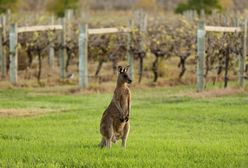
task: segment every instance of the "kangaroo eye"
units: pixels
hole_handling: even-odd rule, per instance
[[[127,78],[127,75],[124,75],[124,78]]]

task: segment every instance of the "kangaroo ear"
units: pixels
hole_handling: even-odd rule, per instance
[[[123,70],[122,66],[118,66],[118,69],[119,73],[123,72],[124,68]]]
[[[127,65],[124,69],[125,72],[127,72],[130,66],[131,65]]]

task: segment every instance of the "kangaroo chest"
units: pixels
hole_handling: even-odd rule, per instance
[[[131,97],[129,88],[125,87],[123,88],[117,88],[115,91],[115,97],[117,101],[119,101],[120,106],[124,113],[124,117],[127,117],[129,112],[130,97],[130,95]],[[115,120],[113,124],[114,124],[114,126],[115,136],[118,137],[122,135],[124,127],[126,124],[126,122],[122,122],[118,119],[119,120]]]
[[[121,107],[126,114],[128,113],[129,105],[129,93],[130,95],[129,90],[128,88],[124,88],[126,89],[119,90],[120,98],[119,97],[120,105]]]

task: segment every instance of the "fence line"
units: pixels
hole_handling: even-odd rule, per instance
[[[17,56],[17,52],[16,48],[17,44],[17,39],[18,33],[34,32],[41,31],[52,31],[59,30],[61,31],[60,40],[62,44],[62,46],[66,46],[66,40],[65,19],[61,19],[61,25],[48,25],[36,26],[22,27],[18,27],[15,25],[13,25],[9,33],[10,44],[10,56],[11,60],[10,73],[10,80],[12,84],[16,84],[17,82],[17,73],[18,69]],[[79,43],[80,56],[79,54],[80,59],[79,59],[80,65],[79,63],[80,73],[80,87],[87,87],[88,85],[88,74],[86,69],[87,65],[87,41],[88,35],[95,35],[111,33],[130,33],[132,29],[128,28],[110,28],[88,29],[83,29],[81,24],[80,28]],[[61,47],[63,48],[60,51],[60,77],[63,81],[65,77],[65,63],[64,65],[66,54],[65,47]],[[54,51],[49,54],[54,55]],[[51,56],[51,59],[53,59],[53,56]],[[128,63],[132,64],[132,61]],[[80,62],[81,60],[83,63]],[[53,64],[52,62],[51,65]]]
[[[61,20],[61,24],[57,25],[54,25],[54,19],[51,20],[51,25],[27,26],[23,27],[19,27],[15,24],[12,25],[9,32],[9,36],[10,44],[9,42],[10,52],[10,81],[13,85],[17,83],[18,71],[18,63],[17,59],[18,53],[17,46],[18,34],[21,33],[39,32],[46,31],[61,31],[59,39],[62,44],[62,46],[66,46],[66,21],[63,17]],[[130,50],[131,40],[131,35],[134,30],[132,26],[119,28],[115,27],[107,28],[96,28],[88,29],[88,26],[80,24],[79,45],[79,86],[85,89],[88,85],[88,81],[87,58],[88,35],[95,35],[115,33],[128,33],[128,47]],[[60,78],[64,81],[65,75],[65,66],[66,48],[62,47],[60,50],[60,58],[59,56],[60,64]],[[54,52],[53,45],[49,45],[49,63],[51,69],[53,66]],[[128,62],[130,65],[130,74],[133,79],[133,56],[128,52]],[[144,25],[147,23],[144,21]],[[1,46],[0,49],[1,52]],[[3,58],[5,57],[0,57]]]
[[[17,32],[20,33],[31,32],[46,31],[50,31],[61,30],[63,29],[62,25],[42,25],[38,26],[34,26],[22,27],[18,27]]]
[[[239,56],[239,86],[242,87],[244,86],[244,77],[245,59],[247,52],[247,18],[244,23],[244,27],[231,27],[215,26],[205,25],[204,20],[200,20],[199,25],[197,32],[197,70],[196,74],[197,78],[197,90],[200,91],[204,90],[204,83],[205,47],[205,38],[206,32],[226,32],[233,33],[237,32],[239,33],[244,32],[243,47],[243,54]],[[134,31],[132,22],[130,22],[128,27],[124,28],[111,27],[109,28],[96,28],[88,29],[87,25],[80,24],[80,31],[78,45],[79,43],[79,86],[83,88],[88,86],[87,54],[88,38],[89,35],[95,35],[115,33],[127,33],[128,37],[127,45],[128,51],[128,62],[130,65],[130,75],[133,79],[133,56],[129,52],[131,44],[132,33],[133,29]],[[66,20],[62,19],[60,25],[54,25],[54,21],[50,21],[53,23],[50,25],[30,26],[24,27],[17,27],[15,24],[11,26],[8,37],[10,41],[9,45],[10,51],[9,55],[10,59],[10,80],[12,84],[17,84],[17,73],[18,69],[17,62],[17,39],[18,33],[32,32],[43,31],[61,31],[60,38],[61,46],[66,46],[66,33],[68,33],[66,30]],[[64,61],[65,63],[66,52],[65,47],[60,50],[60,76],[62,80],[65,78],[65,68]],[[6,56],[3,47],[0,47],[0,61],[2,76],[6,75],[6,70],[4,69],[6,66]],[[5,32],[8,27],[6,21],[11,16],[2,16],[1,19],[0,33],[6,41],[7,35],[3,33]],[[147,19],[146,15],[141,16],[138,12],[138,16],[140,24],[138,24],[139,31],[145,31],[147,25],[146,21]],[[51,68],[53,64],[54,52],[53,46],[51,44],[49,57],[51,66]],[[4,41],[0,40],[0,45],[3,46],[2,42]],[[70,18],[72,14],[68,14],[68,18]],[[141,41],[140,45],[143,46]]]
[[[129,28],[117,28],[113,27],[115,28],[102,28],[92,29],[88,29],[88,34],[91,35],[101,34],[116,33],[120,33],[124,32],[122,33],[127,33],[131,32],[131,29]]]
[[[232,27],[212,26],[206,26],[203,18],[201,18],[198,28],[197,33],[197,71],[196,73],[197,83],[196,85],[197,91],[203,91],[204,89],[205,84],[204,77],[205,55],[205,38],[206,32],[224,32],[233,33],[237,32],[239,33],[244,32],[243,47],[243,54],[239,55],[239,75],[238,82],[240,87],[244,87],[244,82],[245,74],[244,76],[245,67],[245,63],[247,52],[247,19],[245,19],[243,26],[244,27]]]
[[[215,26],[205,26],[205,30],[207,31],[216,32],[239,32],[244,31],[239,27],[229,27]]]

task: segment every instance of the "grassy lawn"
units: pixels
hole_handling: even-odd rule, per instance
[[[73,95],[42,90],[22,89],[6,89],[0,91],[0,167],[105,167],[175,167],[192,168],[196,167],[203,168],[207,167],[211,168],[248,167],[248,93],[241,93],[230,96],[208,97],[203,98],[181,95],[179,93],[192,92],[193,88],[185,87],[139,90],[133,90],[133,102],[131,118],[131,129],[126,149],[122,149],[119,142],[113,145],[111,149],[100,149],[96,146],[100,142],[99,123],[102,113],[110,101],[113,94],[108,93],[78,94]]]

